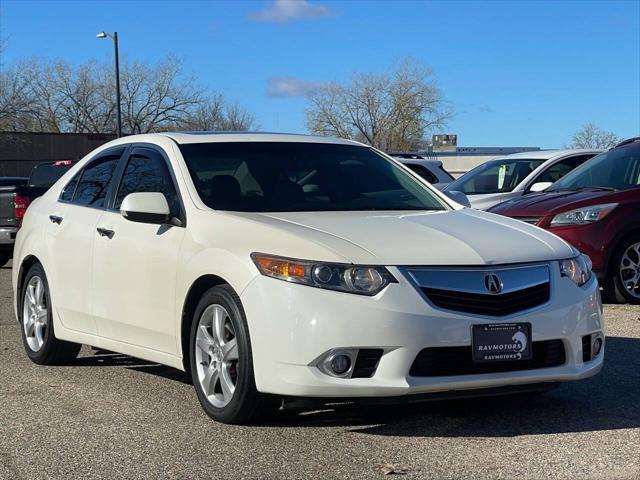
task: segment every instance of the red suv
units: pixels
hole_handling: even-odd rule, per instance
[[[596,156],[571,172],[543,192],[528,194],[518,199],[505,202],[494,207],[488,211],[525,221],[550,231],[564,239],[591,258],[594,269],[609,300],[640,304],[640,137],[624,141],[608,151]]]

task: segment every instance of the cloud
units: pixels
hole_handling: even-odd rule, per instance
[[[285,98],[292,97],[301,97],[309,95],[316,91],[321,85],[303,79],[292,77],[277,76],[269,79],[267,85],[267,95],[271,97]]]
[[[263,10],[250,14],[249,18],[255,21],[264,22],[268,22],[285,23],[291,20],[308,19],[315,19],[325,17],[330,15],[331,11],[324,6],[312,4],[307,0],[274,0],[268,7]]]
[[[494,112],[494,109],[490,106],[486,105],[483,105],[478,107],[479,112],[492,113]]]

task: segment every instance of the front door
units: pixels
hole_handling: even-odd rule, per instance
[[[118,341],[171,354],[176,354],[175,292],[177,263],[185,229],[177,226],[137,223],[127,220],[120,214],[119,209],[126,195],[136,192],[160,192],[165,195],[173,217],[184,221],[184,215],[175,181],[163,152],[150,147],[134,147],[129,154],[123,174],[115,196],[113,208],[104,212],[98,223],[94,248],[92,281],[94,294],[93,305],[93,315],[97,325],[99,336]]]

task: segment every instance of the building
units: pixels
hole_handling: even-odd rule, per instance
[[[94,149],[117,137],[110,134],[66,133],[34,133],[12,132],[0,132],[0,176],[28,176],[33,166],[41,162],[59,160],[75,160],[82,157]]]

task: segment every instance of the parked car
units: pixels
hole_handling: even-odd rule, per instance
[[[522,196],[529,193],[543,190],[575,168],[588,160],[600,152],[599,150],[544,150],[538,151],[517,153],[489,161],[471,170],[445,187],[444,192],[459,191],[467,195],[472,207],[478,209],[485,210],[504,201]]]
[[[293,398],[419,400],[422,396],[543,391],[561,382],[594,376],[603,367],[603,319],[598,286],[587,259],[555,235],[518,221],[462,207],[380,152],[354,141],[284,134],[166,134],[134,135],[109,142],[83,159],[28,209],[16,243],[13,277],[15,307],[28,357],[38,365],[71,361],[83,343],[189,371],[199,400],[207,415],[224,422],[244,422]]]
[[[390,155],[413,171],[425,180],[441,189],[454,180],[454,177],[445,170],[442,161],[433,159],[426,159],[418,154],[400,153],[391,153]]]
[[[25,185],[27,181],[27,177],[0,177],[0,267],[4,266],[9,260],[12,254],[16,231],[15,203],[14,203],[16,187]]]
[[[627,140],[610,150],[595,157],[554,184],[543,192],[500,204],[489,211],[522,220],[548,230],[564,239],[591,258],[593,267],[607,294],[613,300],[640,304],[640,137]]]
[[[73,162],[69,161],[58,161],[54,162],[47,162],[33,167],[30,177],[0,177],[0,267],[4,265],[10,260],[17,231],[20,227],[21,221],[30,202],[41,195],[70,168]]]

